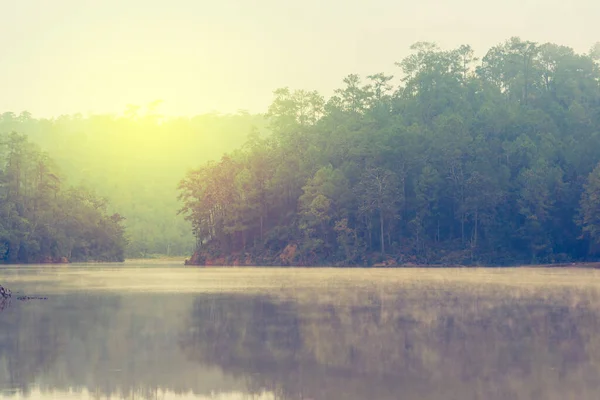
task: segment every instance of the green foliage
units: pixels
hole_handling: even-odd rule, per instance
[[[582,195],[580,204],[581,208],[581,217],[580,225],[582,226],[584,235],[591,240],[592,250],[593,252],[597,252],[600,247],[600,164],[598,164],[594,170],[590,173],[584,186],[585,190]]]
[[[188,173],[180,185],[184,213],[193,225],[200,248],[209,244],[223,253],[241,252],[272,256],[273,264],[289,244],[297,245],[300,263],[362,263],[376,253],[399,262],[451,263],[496,263],[549,262],[586,259],[594,255],[592,243],[599,244],[598,169],[589,175],[600,160],[600,74],[596,47],[585,56],[563,46],[535,43],[513,38],[491,49],[478,64],[469,45],[446,51],[431,43],[416,43],[410,55],[400,63],[403,84],[393,88],[391,77],[381,74],[370,75],[365,85],[357,75],[348,75],[332,98],[325,101],[315,92],[278,89],[268,115],[274,135],[267,139],[256,138],[243,149]]]
[[[138,107],[130,106],[122,116],[104,115],[92,115],[85,117],[80,115],[64,116],[52,119],[35,119],[26,113],[17,116],[11,113],[0,114],[0,132],[19,131],[50,154],[65,174],[65,183],[88,187],[111,201],[107,207],[110,213],[117,211],[126,218],[123,222],[129,242],[125,250],[127,258],[143,258],[158,254],[173,256],[183,256],[193,251],[194,241],[190,225],[176,212],[181,206],[175,195],[177,181],[191,168],[201,162],[217,158],[226,151],[233,150],[246,140],[255,126],[259,136],[264,132],[263,116],[242,113],[231,115],[206,114],[190,118],[163,118],[158,111],[159,102],[148,105],[146,112]]]
[[[0,135],[0,263],[22,263],[80,261],[123,261],[126,242],[122,224],[123,218],[118,214],[108,214],[106,201],[93,193],[82,188],[64,188],[58,170],[51,159],[36,146],[28,141],[26,136],[15,133]]]

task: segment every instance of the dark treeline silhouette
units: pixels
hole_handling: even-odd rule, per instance
[[[25,135],[13,134],[0,134],[0,263],[47,263],[77,261],[123,261],[125,242],[121,216],[115,213],[108,214],[106,201],[88,190],[74,187],[64,187],[60,174],[52,159],[29,141]]]
[[[596,290],[562,287],[504,287],[496,284],[478,290],[469,286],[463,290],[446,282],[427,287],[393,286],[359,290],[349,287],[335,293],[314,289],[297,294],[306,300],[249,294],[193,295],[146,293],[87,295],[72,293],[47,302],[16,303],[1,312],[2,321],[12,328],[0,330],[0,386],[29,392],[43,381],[42,392],[84,390],[104,396],[154,398],[156,391],[203,394],[272,392],[278,399],[397,399],[400,392],[405,399],[442,398],[479,399],[562,399],[575,394],[581,399],[596,399],[600,384],[596,378],[600,372],[598,294]]]
[[[253,137],[240,149],[188,173],[179,185],[184,212],[192,223],[198,247],[191,263],[315,264],[432,263],[472,263],[499,264],[565,262],[596,258],[600,247],[600,45],[587,54],[577,54],[567,46],[540,44],[513,38],[491,49],[479,62],[468,45],[447,51],[427,42],[413,45],[412,54],[397,64],[403,77],[400,86],[392,86],[392,77],[377,73],[364,80],[352,74],[327,102],[319,93],[300,90],[279,89],[267,115],[274,133],[266,138]]]

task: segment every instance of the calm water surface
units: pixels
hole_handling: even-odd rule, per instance
[[[198,269],[166,265],[156,266],[130,264],[124,266],[72,265],[64,267],[33,266],[0,268],[0,284],[28,296],[47,296],[46,300],[0,302],[0,399],[295,399],[312,400],[443,399],[600,399],[600,271],[559,269],[397,270],[329,269]]]

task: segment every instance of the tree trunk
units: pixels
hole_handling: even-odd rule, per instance
[[[365,224],[367,228],[368,235],[368,239],[369,241],[368,245],[369,250],[372,250],[373,249],[372,230],[372,226],[370,218],[365,217]]]
[[[384,225],[383,214],[380,210],[380,227],[381,247],[381,253],[384,254],[385,254],[385,246],[384,229]]]
[[[475,213],[475,217],[474,236],[474,246],[472,247],[476,248],[477,247],[478,233],[478,211],[476,208]]]
[[[263,216],[262,214],[260,217],[260,233],[261,243],[263,240],[263,231],[264,227]]]
[[[464,214],[465,213],[461,212],[461,243],[464,247],[464,238],[465,234],[464,230],[465,222]]]
[[[416,253],[418,256],[419,252],[419,240],[420,236],[419,234],[421,229],[420,228],[420,223],[419,221],[419,226],[417,227],[416,234]]]

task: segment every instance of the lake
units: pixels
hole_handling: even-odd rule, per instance
[[[168,263],[151,265],[127,263],[123,265],[20,266],[0,267],[0,283],[16,295],[43,296],[48,300],[12,301],[0,304],[0,399],[293,399],[297,400],[468,399],[596,399],[600,398],[600,271],[577,269],[367,269],[187,268]]]

